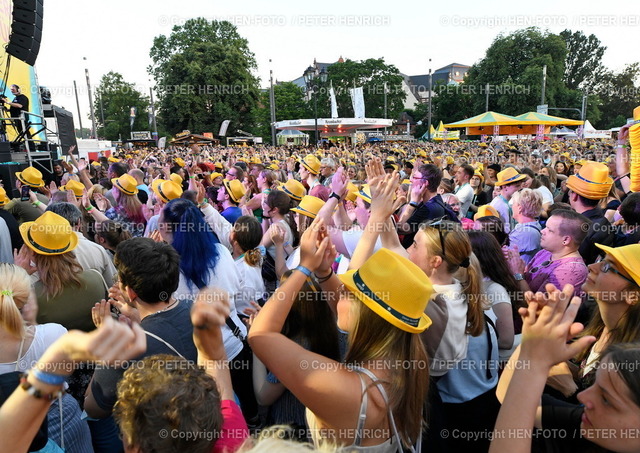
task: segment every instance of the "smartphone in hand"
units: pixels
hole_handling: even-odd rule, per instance
[[[24,184],[21,188],[21,201],[29,201],[30,199],[30,187],[25,185]]]

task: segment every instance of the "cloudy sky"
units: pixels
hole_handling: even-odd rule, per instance
[[[36,66],[40,84],[51,88],[54,104],[63,106],[77,115],[72,82],[77,81],[80,90],[83,125],[87,128],[88,102],[84,69],[88,66],[92,84],[97,85],[101,76],[111,70],[122,73],[126,81],[137,84],[141,91],[148,93],[150,84],[146,69],[150,63],[149,50],[156,35],[170,34],[172,27],[194,17],[231,21],[236,25],[240,34],[248,39],[250,48],[255,54],[262,86],[268,86],[270,63],[276,79],[285,81],[299,77],[315,58],[321,62],[335,62],[340,56],[356,60],[382,57],[407,75],[426,74],[430,66],[434,70],[453,62],[471,65],[482,57],[487,48],[499,33],[507,33],[529,26],[537,26],[557,33],[566,28],[593,33],[608,47],[602,63],[616,71],[640,58],[635,40],[640,34],[640,1],[609,0],[596,7],[589,1],[538,0],[533,2],[459,0],[455,2],[429,2],[414,0],[400,2],[327,0],[310,2],[286,0],[268,1],[250,0],[222,1],[200,0],[55,0],[45,2],[43,41]]]

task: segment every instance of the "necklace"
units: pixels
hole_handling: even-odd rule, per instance
[[[175,305],[180,301],[177,299],[169,305],[163,309],[149,315],[147,316],[150,316],[165,312],[172,308]]]

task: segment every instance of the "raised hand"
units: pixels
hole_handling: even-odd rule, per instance
[[[30,275],[37,271],[36,267],[31,265],[33,252],[25,245],[22,246],[19,252],[17,249],[14,249],[14,264],[22,268]]]
[[[324,221],[321,218],[317,217],[302,235],[300,245],[300,264],[310,270],[315,271],[321,266],[325,258],[325,253],[327,248],[331,247],[331,242],[329,237],[326,233],[326,229]]]

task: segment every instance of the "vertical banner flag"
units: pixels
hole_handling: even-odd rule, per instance
[[[159,139],[158,144],[158,148],[163,149],[166,147],[166,142],[167,138],[165,137],[163,137]]]
[[[495,136],[499,136],[500,127],[498,125],[494,125],[493,128],[493,135]]]
[[[227,131],[230,121],[231,120],[224,120],[221,124],[218,136],[226,136]]]
[[[349,90],[351,95],[353,108],[354,112],[354,117],[359,118],[365,118],[365,109],[363,93],[363,87],[357,87]]]
[[[149,128],[151,128],[153,123],[153,109],[150,107],[148,107],[148,122]]]
[[[537,125],[536,138],[536,140],[543,140],[544,136],[544,125]]]
[[[331,118],[338,118],[338,116],[337,103],[334,89],[331,83],[330,89],[331,109]]]
[[[130,110],[130,127],[132,130],[134,125],[136,114],[137,116],[137,108],[135,107],[131,107]]]

